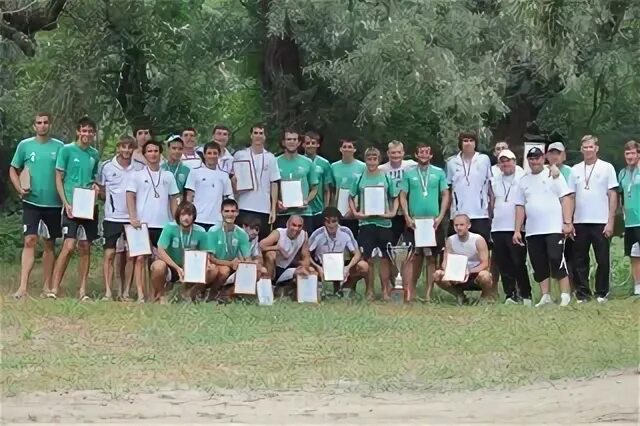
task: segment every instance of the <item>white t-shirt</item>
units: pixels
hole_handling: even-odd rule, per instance
[[[220,148],[224,150],[220,155],[218,159],[218,168],[223,171],[229,174],[232,174],[233,168],[233,154],[229,150],[225,148]],[[196,151],[204,154],[204,147],[199,147]]]
[[[176,181],[172,173],[164,170],[152,171],[147,166],[142,169],[132,174],[127,186],[126,191],[136,193],[136,208],[137,218],[143,223],[147,223],[149,228],[161,228],[169,222],[173,221],[170,209],[170,196],[175,195],[179,193]],[[158,197],[154,197],[157,193]]]
[[[254,174],[254,190],[248,191],[243,191],[238,194],[238,204],[240,209],[250,211],[266,214],[270,213],[271,209],[271,183],[279,181],[281,178],[277,162],[275,156],[271,153],[265,150],[261,153],[257,154],[252,152],[250,148],[237,151],[234,155],[234,160],[238,161],[242,160],[251,162],[251,168]]]
[[[452,157],[447,161],[446,170],[447,180],[452,189],[452,205],[450,211],[450,215],[452,219],[458,214],[467,214],[471,219],[488,218],[488,191],[491,175],[491,165],[489,157],[487,155],[475,152],[471,162],[463,161],[460,153]]]
[[[598,159],[592,166],[585,165],[584,161],[577,164],[572,167],[569,183],[569,187],[575,194],[575,204],[574,223],[583,224],[604,224],[608,223],[609,211],[608,190],[618,187],[618,183],[616,173],[614,167],[608,162]],[[587,189],[587,180],[589,189]]]
[[[492,176],[498,176],[502,174],[502,172],[500,169],[498,164],[496,164],[492,166],[491,167]],[[515,169],[516,167],[516,174],[519,173],[523,174],[525,173],[524,169],[520,166],[516,164]]]
[[[344,226],[339,227],[334,238],[331,237],[325,227],[323,227],[316,229],[309,238],[309,249],[316,261],[321,264],[323,254],[328,253],[344,253],[345,249],[352,253],[354,252],[357,246],[357,243],[350,229]]]
[[[402,160],[400,167],[394,168],[390,162],[385,163],[379,166],[379,170],[382,171],[391,178],[396,186],[396,190],[399,192],[400,185],[405,171],[410,168],[417,166],[417,162],[411,159],[407,160]],[[399,207],[396,215],[403,215],[401,208]]]
[[[199,167],[202,165],[202,161],[200,157],[197,153],[200,148],[196,147],[193,155],[188,155],[185,153],[183,153],[181,158],[182,164],[183,164],[189,168],[192,169]]]
[[[195,205],[197,213],[196,222],[206,224],[213,224],[218,225],[222,224],[221,205],[223,198],[233,198],[233,193],[229,175],[224,171],[217,169],[211,169],[203,165],[200,167],[192,169],[187,178],[185,185],[185,189],[190,190],[194,192],[193,204]]]
[[[491,232],[510,231],[515,231],[515,214],[516,206],[515,202],[518,183],[522,176],[526,173],[520,168],[515,171],[511,176],[505,176],[504,174],[494,175],[491,179],[491,187],[495,198],[492,223],[491,228]]]
[[[515,201],[516,205],[524,206],[526,215],[526,232],[527,236],[552,234],[557,234],[562,233],[563,218],[560,198],[572,193],[562,175],[555,178],[550,177],[548,171],[545,169],[538,174],[526,173],[520,180],[517,189]]]
[[[293,241],[287,235],[287,228],[277,228],[277,232],[279,233],[278,246],[284,248],[287,255],[283,255],[278,249],[276,256],[275,265],[283,269],[289,268],[307,239],[307,233],[303,229]]]
[[[144,166],[132,160],[127,168],[122,167],[118,162],[116,156],[104,163],[100,172],[99,182],[105,189],[104,220],[124,223],[129,222],[129,215],[126,200],[126,188],[134,172],[142,169]]]

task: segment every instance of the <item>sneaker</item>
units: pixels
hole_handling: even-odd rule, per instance
[[[523,301],[523,305],[527,307],[532,307],[532,300],[530,299],[524,298]]]
[[[511,297],[507,297],[504,303],[506,305],[518,305],[518,302],[512,298]]]
[[[588,302],[590,300],[586,299],[577,299],[577,303],[579,304],[583,304]]]
[[[597,299],[596,299],[598,303],[602,304],[607,302],[609,300],[605,297],[597,297]]]
[[[554,302],[549,294],[544,294],[541,298],[539,302],[534,306],[539,307],[549,304],[551,304]]]
[[[570,294],[566,293],[562,293],[561,296],[561,301],[560,305],[561,307],[565,307],[569,305],[571,300],[571,298]]]

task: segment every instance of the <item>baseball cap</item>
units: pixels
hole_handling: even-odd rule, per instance
[[[552,143],[548,146],[547,151],[556,150],[560,152],[564,152],[565,150],[565,148],[562,142],[556,142]]]
[[[534,147],[530,149],[527,154],[527,158],[536,158],[540,157],[544,155],[543,151],[539,148],[538,147]]]
[[[504,149],[498,153],[498,159],[505,157],[509,159],[514,160],[516,159],[516,155],[510,150],[508,149]]]
[[[168,144],[172,142],[177,141],[183,142],[182,138],[178,135],[176,134],[172,134],[174,135],[170,135],[165,142],[166,143]]]

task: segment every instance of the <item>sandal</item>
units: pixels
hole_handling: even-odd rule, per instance
[[[50,292],[46,294],[46,298],[48,299],[57,300],[57,295],[54,293],[52,292]]]
[[[89,297],[90,296],[84,295],[80,297],[80,301],[82,302],[89,301],[93,300]]]

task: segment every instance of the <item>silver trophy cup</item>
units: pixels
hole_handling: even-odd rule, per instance
[[[407,244],[403,242],[400,246],[392,246],[390,242],[387,245],[387,252],[391,261],[392,261],[398,272],[395,278],[392,293],[392,299],[398,303],[402,303],[404,295],[404,289],[402,275],[403,267],[410,258],[414,250],[412,243]]]

